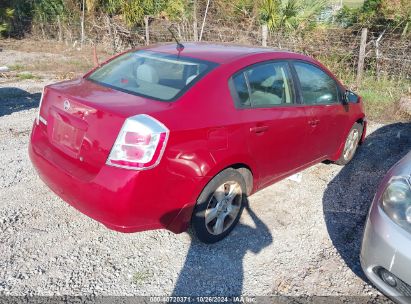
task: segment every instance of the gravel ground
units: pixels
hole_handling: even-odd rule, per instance
[[[360,240],[368,208],[379,181],[390,166],[411,149],[410,126],[402,123],[386,125],[370,122],[370,134],[352,162],[344,168],[334,165],[320,164],[303,171],[302,182],[284,180],[250,197],[251,212],[245,212],[239,225],[228,238],[214,245],[199,244],[186,233],[178,235],[165,231],[153,231],[131,234],[123,234],[111,231],[80,213],[61,200],[40,181],[28,159],[27,148],[30,132],[42,86],[53,79],[16,81],[0,80],[0,295],[223,295],[348,296],[360,296],[363,302],[388,302],[385,298],[366,281],[359,265]]]

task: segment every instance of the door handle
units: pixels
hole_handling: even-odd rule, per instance
[[[250,128],[250,132],[258,133],[262,133],[268,130],[268,126],[264,126],[266,125],[262,126],[258,126],[252,127]]]

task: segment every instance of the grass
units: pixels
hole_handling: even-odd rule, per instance
[[[21,72],[23,73],[19,73],[17,76],[19,80],[23,80],[36,79],[40,79],[40,77],[32,74],[33,73],[27,72]]]
[[[378,78],[373,74],[364,74],[361,84],[359,88],[356,87],[356,78],[354,73],[348,73],[343,75],[337,71],[336,73],[345,85],[347,87],[351,89],[362,97],[367,117],[372,120],[377,121],[386,122],[403,120],[406,116],[399,110],[399,102],[402,97],[410,94],[411,90],[411,80],[405,78],[398,78],[383,76]]]
[[[93,66],[91,59],[85,57],[84,60],[77,59],[73,59],[69,57],[64,58],[52,59],[42,59],[32,63],[27,66],[30,70],[36,71],[41,73],[52,74],[56,75],[60,78],[65,75],[69,75],[72,77],[83,75],[86,71],[90,70]]]
[[[22,64],[17,63],[9,66],[10,70],[15,71],[20,71],[24,69],[24,65]]]
[[[93,59],[93,50],[91,46],[85,46],[81,51],[74,48],[63,43],[59,43],[55,41],[39,41],[32,39],[17,40],[11,39],[3,39],[1,42],[3,47],[8,49],[20,51],[27,53],[41,53],[46,55],[35,60],[15,64],[8,67],[12,70],[17,72],[25,70],[35,71],[36,75],[42,75],[53,76],[60,80],[77,77],[82,75],[94,66]],[[97,47],[97,52],[100,62],[104,61],[110,56],[109,51],[99,44]],[[25,80],[31,78],[24,78],[30,76],[22,76]],[[53,54],[59,55],[54,57]]]
[[[145,271],[139,271],[134,273],[132,281],[134,284],[139,285],[147,281],[152,278],[154,274],[148,271],[144,270]]]
[[[370,119],[384,121],[400,120],[403,118],[403,114],[399,112],[399,102],[400,98],[408,93],[411,87],[411,81],[385,78],[377,79],[371,76],[363,78],[362,84],[358,92],[363,97],[366,113]]]
[[[318,56],[317,59],[330,69],[343,83],[347,87],[362,96],[365,107],[366,114],[368,118],[377,121],[390,121],[403,120],[407,117],[399,110],[399,102],[401,97],[411,93],[411,79],[395,77],[382,76],[378,78],[375,74],[375,67],[370,67],[364,74],[360,87],[357,89],[356,78],[356,58],[352,58],[349,54],[344,56],[339,55],[331,56]]]

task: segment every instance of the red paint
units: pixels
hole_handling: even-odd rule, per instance
[[[187,44],[180,55],[216,62],[221,64],[205,76],[174,102],[162,102],[132,95],[101,86],[83,78],[50,85],[46,88],[40,114],[48,123],[33,124],[29,150],[31,160],[44,182],[63,199],[82,212],[112,229],[127,232],[164,228],[177,232],[184,232],[190,220],[192,209],[198,196],[204,187],[215,175],[226,167],[241,164],[251,169],[254,183],[253,192],[263,188],[306,167],[327,159],[336,160],[340,156],[345,139],[353,123],[364,118],[362,102],[358,103],[310,106],[306,105],[279,106],[271,108],[237,109],[234,105],[228,85],[229,78],[235,73],[248,65],[267,60],[304,60],[320,67],[333,77],[321,64],[306,56],[287,52],[275,52],[269,50],[199,44]],[[162,123],[170,130],[168,141],[159,164],[155,168],[138,171],[108,166],[106,161],[125,119],[138,114],[147,114]],[[150,48],[152,51],[176,53],[175,44]],[[148,139],[141,134],[127,134],[127,140],[146,143]],[[67,139],[62,139],[67,132],[64,128],[72,128],[72,134]],[[69,99],[70,109],[64,110],[64,101]],[[65,141],[72,142],[71,146],[65,145]]]

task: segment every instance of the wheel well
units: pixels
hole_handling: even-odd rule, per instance
[[[364,123],[364,119],[362,118],[359,119],[355,122],[358,123],[362,125],[363,127]]]
[[[247,165],[239,163],[240,164],[236,164],[229,166],[232,168],[238,171],[243,177],[246,184],[247,195],[249,195],[252,193],[253,187],[253,175],[251,170]]]
[[[362,127],[362,132],[364,132],[364,120],[365,119],[361,118],[357,120],[356,123],[360,124]],[[362,144],[364,139],[363,134],[361,134],[361,138],[359,142],[360,146]]]

